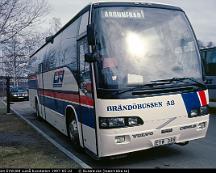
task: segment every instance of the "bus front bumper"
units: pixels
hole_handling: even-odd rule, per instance
[[[137,151],[144,150],[164,145],[173,144],[183,143],[189,141],[205,137],[206,135],[209,123],[209,115],[205,116],[199,117],[195,123],[194,120],[187,120],[186,123],[182,123],[179,125],[165,127],[160,129],[141,130],[140,131],[141,127],[134,127],[122,129],[117,129],[101,130],[100,137],[100,142],[99,157],[104,157],[118,155],[125,154]]]

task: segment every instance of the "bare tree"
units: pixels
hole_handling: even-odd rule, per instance
[[[61,19],[59,18],[54,17],[50,20],[49,24],[50,26],[49,31],[51,36],[52,35],[58,32],[62,26],[61,21]]]
[[[214,47],[214,43],[211,41],[209,42],[208,42],[206,47],[209,48]]]
[[[44,16],[48,14],[49,10],[49,7],[46,0],[0,0],[0,44],[4,66],[4,70],[6,75],[13,76],[15,82],[17,76],[26,76],[27,72],[26,71],[26,65],[29,59],[30,54],[31,54],[40,46],[44,43],[44,39],[46,34],[39,33],[35,31],[36,25],[40,24]]]
[[[47,14],[48,14],[49,8],[47,1],[43,0],[30,0],[32,1],[26,0],[1,0],[0,3],[0,43],[5,43],[9,40],[16,35],[21,33],[22,32],[27,28],[41,21],[41,18]]]
[[[24,77],[29,73],[26,68],[28,62],[30,57],[35,51],[45,43],[45,38],[47,33],[40,33],[34,32],[36,33],[31,32],[33,33],[20,37],[22,36],[15,36],[11,38],[11,39],[7,41],[7,44],[4,44],[3,49],[5,68],[6,66],[5,71],[6,75],[15,77],[14,78],[14,82],[15,81],[17,76],[21,77]]]

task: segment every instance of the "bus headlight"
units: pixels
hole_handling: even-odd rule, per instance
[[[136,126],[144,124],[143,123],[142,119],[138,117],[99,117],[99,127],[102,129],[116,128],[129,127]]]
[[[123,118],[110,118],[109,120],[108,118],[109,127],[111,128],[120,127],[124,127],[125,125],[125,119]]]
[[[99,123],[100,127],[100,128],[104,129],[109,128],[114,128],[125,127],[125,119],[123,118],[116,118],[118,117],[114,118],[110,118],[100,117],[99,119],[100,125]]]
[[[203,106],[201,107],[200,108],[200,114],[203,115],[207,115],[208,113],[208,106]]]
[[[128,119],[128,126],[137,126],[138,124],[138,118],[136,117],[131,117],[129,118]]]
[[[199,116],[199,110],[197,109],[192,109],[190,115],[191,118]]]

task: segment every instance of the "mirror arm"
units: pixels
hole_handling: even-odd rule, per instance
[[[88,53],[86,54],[85,55],[85,62],[92,63],[97,61],[97,57],[95,53]]]
[[[89,24],[87,27],[87,34],[88,44],[92,46],[95,44],[95,36],[94,31],[93,24]]]

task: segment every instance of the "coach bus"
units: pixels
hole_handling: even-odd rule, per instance
[[[212,47],[212,48],[201,49],[200,52],[201,52],[201,56],[203,64],[206,81],[207,87],[208,88],[210,101],[212,101],[216,102],[216,47]]]
[[[201,60],[196,38],[186,15],[182,9],[168,5],[145,3],[123,2],[97,2],[87,6],[82,10],[58,32],[53,36],[46,39],[46,43],[32,55],[30,63],[32,72],[29,76],[29,88],[31,106],[36,109],[36,115],[50,123],[69,138],[74,147],[80,147],[96,158],[124,155],[133,152],[169,144],[187,144],[189,141],[206,137],[209,120],[208,108],[209,100],[207,89],[203,82]]]

